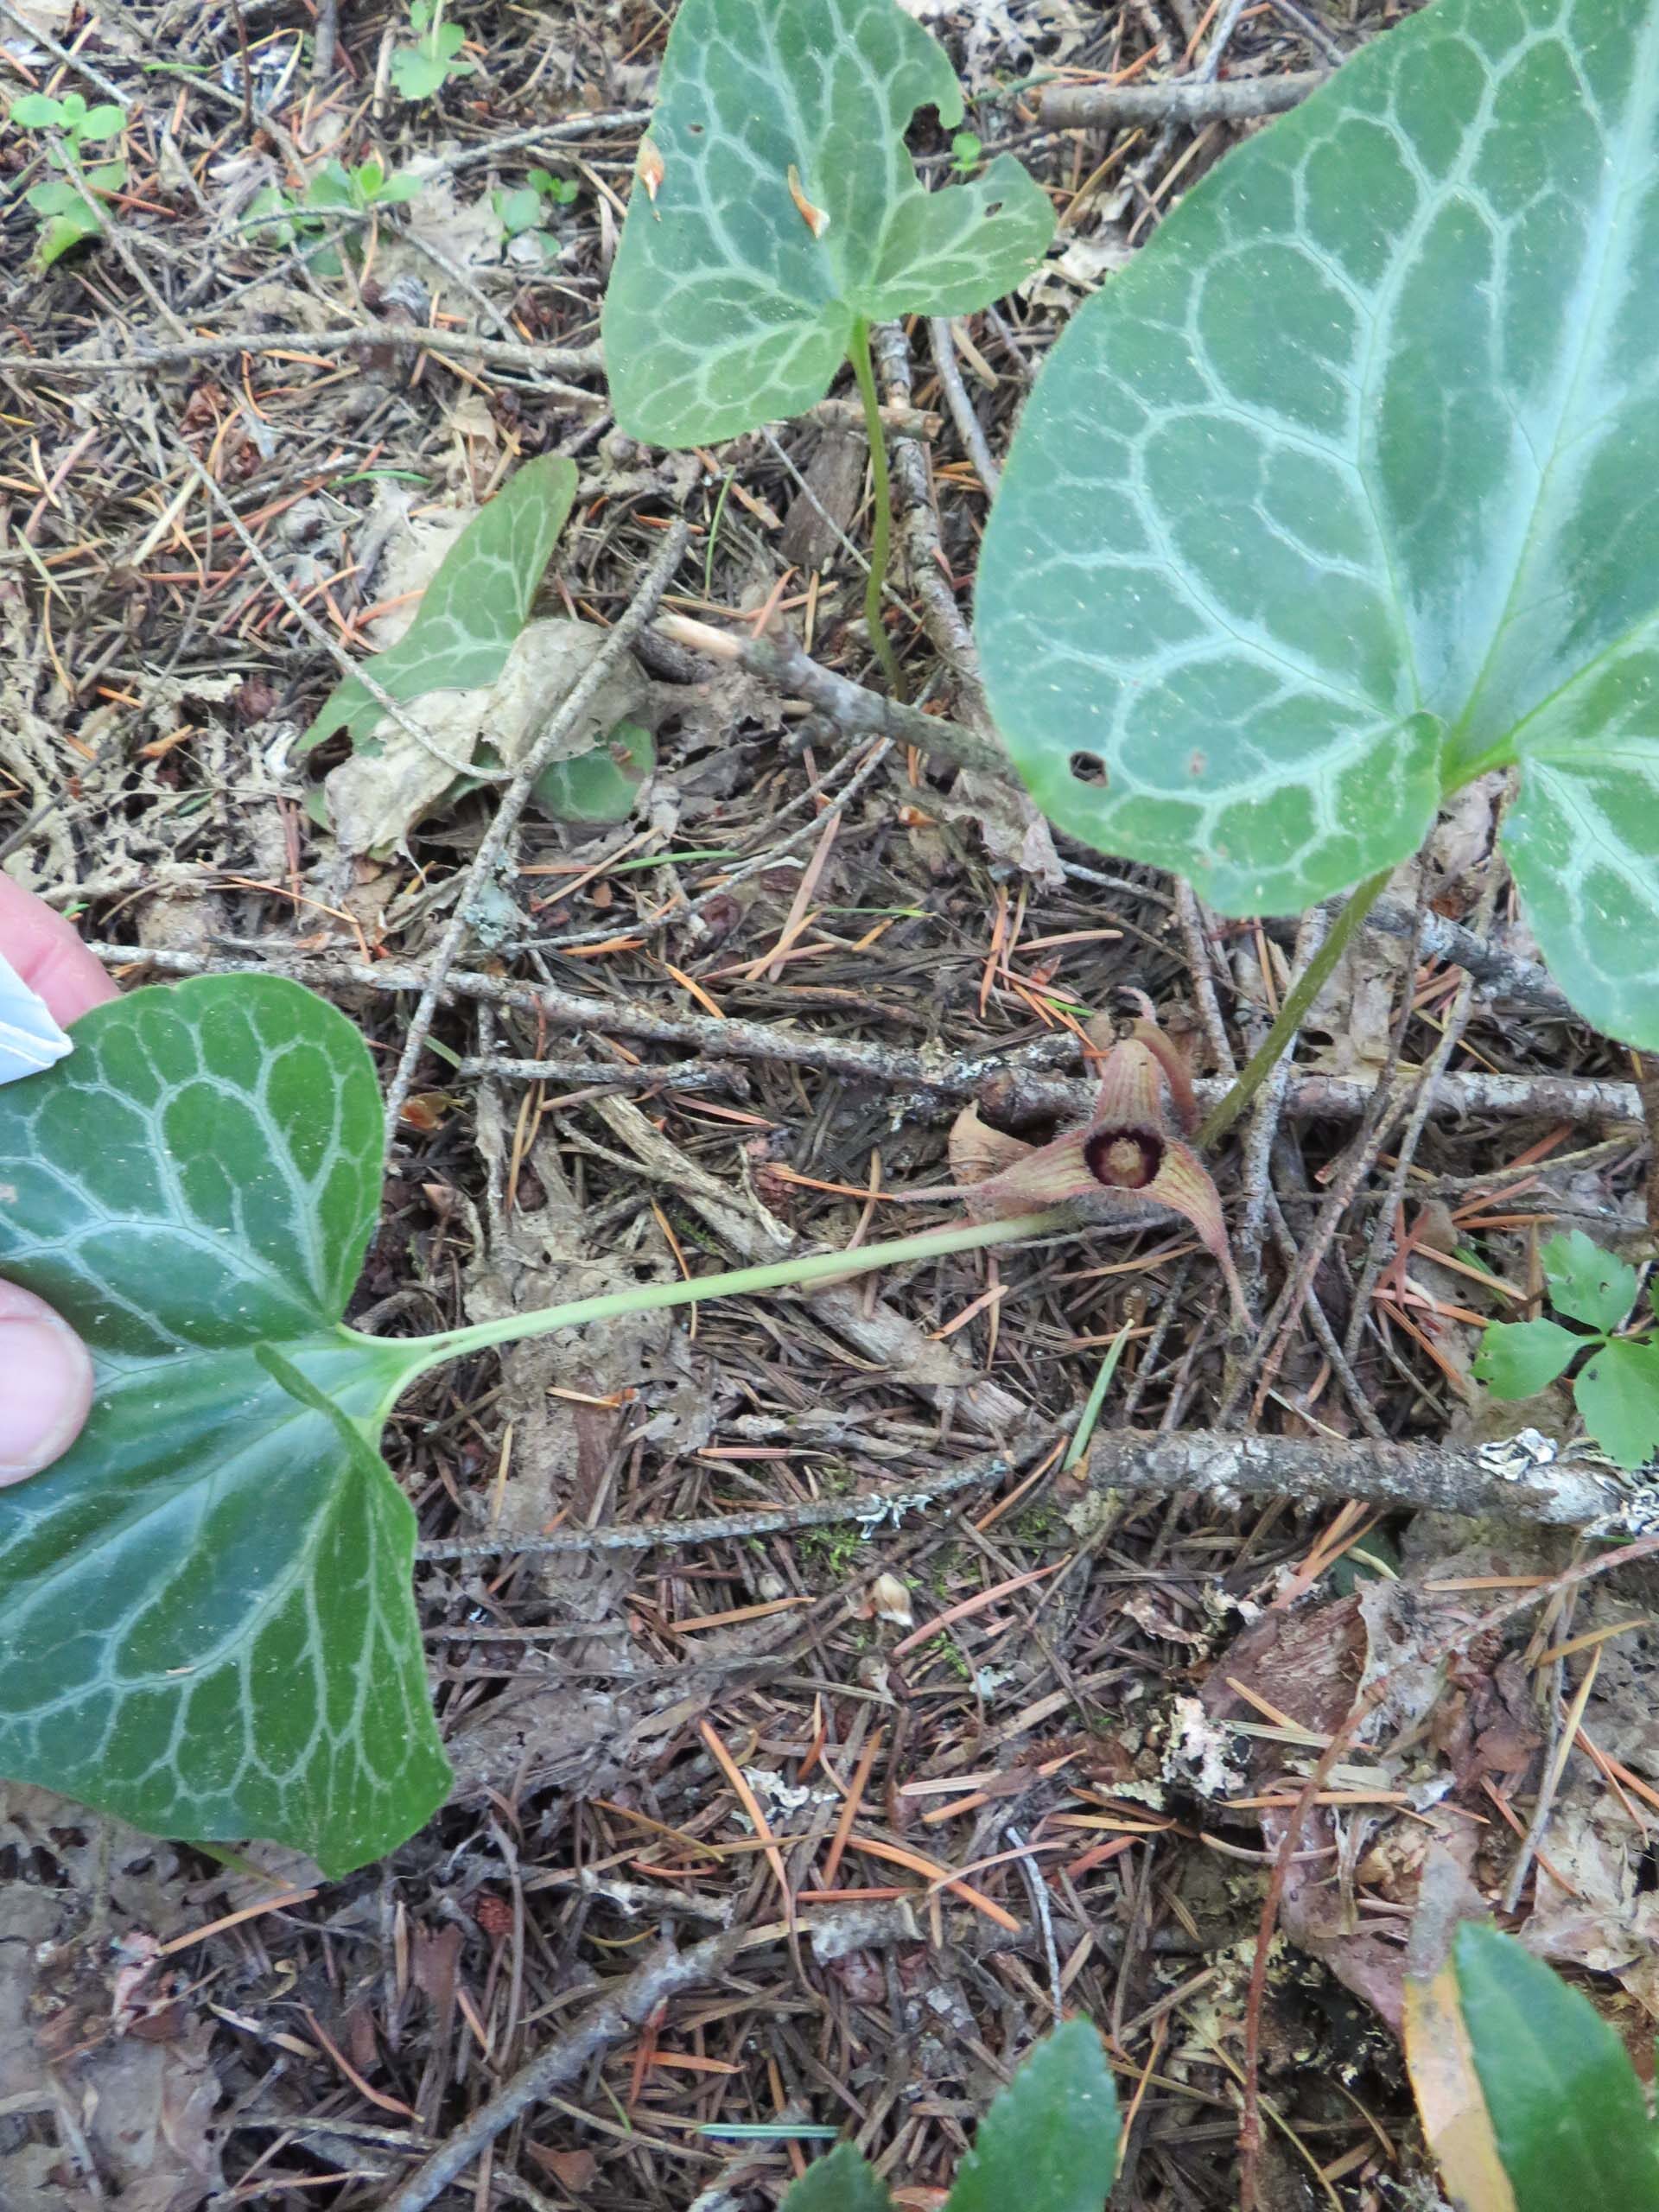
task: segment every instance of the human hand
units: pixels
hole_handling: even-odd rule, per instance
[[[68,1451],[84,1424],[92,1402],[92,1370],[88,1352],[77,1337],[39,1298],[0,1280],[0,1487],[40,1472]],[[0,872],[0,951],[20,977],[42,997],[55,1019],[65,1027],[116,993],[99,964],[81,944],[73,928]]]

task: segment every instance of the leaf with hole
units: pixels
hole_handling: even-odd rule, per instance
[[[1586,1999],[1511,1938],[1482,1924],[1465,1923],[1452,1940],[1452,1961],[1465,2028],[1502,2166],[1513,2190],[1516,2212],[1563,2212],[1567,2206],[1599,2205],[1618,2212],[1659,2212],[1659,2160],[1641,2086],[1621,2040]]]
[[[1300,109],[1229,155],[1183,201],[1135,260],[1080,308],[1046,365],[1021,421],[984,542],[976,621],[993,712],[1020,769],[1046,812],[1088,843],[1180,871],[1224,912],[1296,911],[1408,856],[1446,793],[1488,768],[1518,762],[1521,788],[1503,836],[1534,930],[1573,1004],[1613,1033],[1659,1046],[1659,14],[1644,0],[1440,0],[1370,44]]]
[[[578,474],[568,457],[541,457],[523,465],[462,532],[427,588],[414,621],[402,639],[369,664],[375,683],[401,703],[435,690],[479,689],[493,683],[529,615],[534,596],[575,497]],[[342,726],[355,743],[371,734],[384,710],[359,678],[349,677],[332,692],[301,741],[303,752]]]
[[[962,2160],[944,2212],[1098,2212],[1116,2178],[1120,2120],[1115,2086],[1096,2030],[1086,2018],[1066,2022],[1033,2049],[981,2120],[973,2149]]]
[[[893,0],[683,0],[668,41],[646,156],[652,189],[633,192],[601,317],[607,369],[618,422],[632,435],[668,447],[709,443],[804,410],[823,397],[849,351],[855,324],[911,314],[963,314],[988,305],[1026,276],[1041,257],[1054,228],[1048,199],[1013,157],[1001,156],[972,181],[928,192],[917,177],[903,135],[917,109],[932,107],[947,131],[963,118],[962,93],[944,49]]]
[[[279,978],[220,977],[141,990],[96,1009],[74,1027],[74,1053],[45,1074],[0,1089],[0,1271],[50,1300],[92,1347],[98,1374],[95,1410],[78,1445],[47,1474],[0,1492],[0,1774],[64,1791],[143,1828],[203,1840],[261,1834],[302,1848],[337,1875],[397,1844],[442,1801],[449,1775],[432,1722],[410,1581],[415,1519],[375,1446],[385,1414],[429,1348],[355,1335],[340,1320],[378,1213],[382,1116],[373,1067],[355,1027],[309,991]]]
[[[1589,1433],[1617,1463],[1628,1470],[1640,1467],[1659,1454],[1659,1340],[1618,1338],[1597,1350],[1574,1382],[1574,1399]]]
[[[1587,1325],[1605,1332],[1617,1328],[1629,1312],[1637,1296],[1638,1276],[1635,1267],[1597,1245],[1581,1230],[1577,1230],[1551,1237],[1541,1246],[1539,1255],[1553,1308]]]
[[[1546,1319],[1516,1324],[1493,1323],[1485,1329],[1472,1371],[1500,1401],[1529,1399],[1548,1387],[1595,1340],[1580,1336]]]

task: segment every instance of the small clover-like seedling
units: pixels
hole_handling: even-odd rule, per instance
[[[580,190],[575,181],[559,177],[540,167],[530,168],[524,186],[509,189],[497,189],[491,202],[502,225],[504,238],[509,244],[523,238],[538,248],[543,259],[553,257],[559,250],[559,240],[543,226],[549,206],[567,207],[575,202]]]
[[[328,218],[341,215],[362,218],[379,208],[405,204],[419,195],[421,180],[404,173],[386,171],[382,162],[372,156],[353,168],[332,156],[323,162],[299,196],[270,186],[252,199],[242,226],[261,241],[289,247],[302,238],[323,238],[333,227]],[[340,248],[333,245],[309,253],[312,266],[322,276],[340,275],[343,268]],[[341,243],[356,257],[356,242],[347,238]]]
[[[1614,1335],[1630,1311],[1639,1284],[1636,1269],[1576,1230],[1548,1241],[1540,1255],[1553,1309],[1581,1326],[1570,1329],[1548,1319],[1487,1326],[1473,1370],[1499,1400],[1523,1400],[1548,1389],[1587,1351],[1592,1355],[1573,1382],[1575,1402],[1590,1436],[1623,1468],[1642,1467],[1659,1452],[1659,1337]]]
[[[434,98],[449,82],[474,73],[476,65],[461,54],[467,36],[461,26],[443,21],[443,0],[410,0],[410,24],[416,42],[395,48],[390,60],[391,75],[402,99],[413,103]]]
[[[981,163],[983,153],[982,141],[977,134],[970,130],[959,130],[953,135],[950,143],[952,168],[959,177],[965,179],[972,175]]]
[[[1295,912],[1403,861],[1420,845],[1444,796],[1491,769],[1518,766],[1519,791],[1501,834],[1531,925],[1573,1005],[1614,1035],[1659,1047],[1659,22],[1649,0],[1435,0],[1348,60],[1303,106],[1230,153],[1189,193],[1140,254],[1077,312],[1027,404],[986,533],[976,609],[993,716],[1034,798],[1057,824],[1098,849],[1176,870],[1227,913]]]
[[[960,2166],[942,2212],[1100,2212],[1116,2176],[1120,2122],[1116,2089],[1096,2028],[1085,2018],[1071,2019],[1033,2048],[988,2108]],[[893,2212],[887,2185],[853,2145],[845,2143],[810,2166],[784,2196],[782,2212]]]
[[[903,137],[913,113],[931,106],[947,130],[963,118],[963,95],[945,53],[895,0],[683,0],[666,47],[658,99],[601,318],[607,369],[618,423],[632,436],[666,447],[709,444],[816,404],[870,322],[910,314],[960,315],[983,307],[1012,288],[1038,263],[1053,231],[1047,197],[1012,156],[1001,156],[971,181],[930,193],[919,182]]]
[[[24,200],[42,220],[35,256],[41,269],[48,266],[77,245],[100,233],[105,225],[94,194],[118,193],[128,181],[127,163],[121,158],[86,164],[83,149],[120,136],[125,120],[123,110],[112,102],[91,106],[80,93],[71,92],[60,99],[40,93],[23,94],[11,105],[9,120],[16,126],[51,132],[44,154],[50,167],[73,173],[43,181],[27,190]]]

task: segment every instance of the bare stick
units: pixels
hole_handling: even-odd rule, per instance
[[[801,1030],[791,1026],[674,1013],[627,1000],[582,995],[559,988],[457,970],[446,976],[441,995],[513,1007],[542,1017],[554,1028],[625,1036],[728,1058],[800,1066],[845,1079],[914,1091],[948,1101],[977,1101],[988,1112],[1014,1120],[1042,1116],[1084,1118],[1094,1103],[1098,1084],[987,1052],[929,1054]],[[1642,1103],[1636,1084],[1598,1078],[1497,1075],[1477,1070],[1446,1074],[1438,1085],[1438,1104],[1451,1116],[1567,1122],[1574,1126],[1643,1125]],[[403,993],[425,988],[428,975],[409,964],[298,957],[284,944],[272,942],[270,958],[212,957],[123,943],[99,942],[91,950],[110,967],[146,967],[164,975],[288,972],[313,985]],[[1287,1119],[1357,1122],[1375,1104],[1376,1086],[1357,1078],[1303,1072],[1291,1077],[1283,1107]],[[1220,1100],[1230,1087],[1224,1082],[1203,1078],[1193,1086],[1201,1107]],[[540,1063],[520,1063],[513,1071],[535,1081]],[[1548,1172],[1548,1160],[1528,1173]]]
[[[683,556],[689,533],[683,521],[673,522],[628,607],[608,632],[585,672],[550,717],[506,788],[465,879],[454,913],[428,971],[387,1097],[385,1128],[388,1149],[395,1141],[403,1108],[450,970],[470,928],[475,900],[498,864],[537,780],[559,746],[656,609],[658,600]]]
[[[1000,748],[970,729],[873,692],[813,661],[789,633],[779,631],[756,639],[720,630],[683,616],[671,614],[660,617],[656,629],[695,651],[741,665],[784,694],[802,699],[848,735],[880,734],[976,772],[1010,777],[1010,765]]]
[[[721,1977],[742,1944],[741,1933],[728,1930],[678,1954],[664,1949],[642,1963],[613,1995],[605,1996],[586,2012],[575,2027],[524,2064],[387,2199],[382,2212],[423,2212],[522,2113],[577,2076],[594,2059],[640,2028],[658,2007],[680,1991]]]
[[[1019,1447],[997,1451],[892,1491],[806,1501],[776,1508],[684,1520],[630,1523],[557,1531],[545,1536],[505,1533],[429,1542],[420,1546],[417,1555],[425,1560],[450,1560],[607,1550],[633,1551],[683,1545],[702,1546],[727,1541],[861,1522],[874,1530],[885,1523],[896,1530],[906,1514],[927,1510],[941,1500],[1001,1479],[1041,1452],[1076,1422],[1075,1408],[1069,1415],[1034,1426],[1023,1434]]]
[[[1371,1439],[1300,1438],[1179,1430],[1158,1434],[1124,1431],[1098,1432],[1091,1443],[1087,1471],[1090,1489],[1165,1496],[1192,1491],[1218,1509],[1229,1510],[1243,1497],[1305,1497],[1507,1519],[1574,1529],[1619,1524],[1637,1493],[1601,1468],[1571,1456],[1541,1466],[1526,1463],[1522,1473],[1510,1478],[1470,1447],[1387,1442]]]
[[[1439,1511],[1573,1529],[1618,1525],[1639,1494],[1595,1465],[1565,1456],[1510,1478],[1471,1447],[1392,1442],[1385,1439],[1292,1438],[1205,1430],[1155,1432],[1128,1430],[1096,1431],[1090,1446],[1086,1476],[1090,1490],[1156,1497],[1193,1492],[1211,1506],[1229,1511],[1244,1497],[1361,1502],[1384,1508]],[[864,1522],[871,1534],[964,1491],[1002,1480],[1076,1426],[1077,1409],[1029,1428],[1014,1446],[895,1489],[725,1515],[567,1529],[543,1535],[505,1532],[432,1541],[418,1548],[421,1560],[441,1561],[691,1547],[851,1522]]]
[[[1281,113],[1296,105],[1329,79],[1326,71],[1309,71],[1215,82],[1186,78],[1149,85],[1049,86],[1042,94],[1040,113],[1045,127],[1119,129],[1141,125],[1200,124],[1216,121],[1237,122]]]
[[[1445,918],[1427,907],[1421,916],[1421,950],[1425,957],[1449,961],[1475,978],[1479,997],[1508,997],[1567,1020],[1580,1020],[1564,994],[1542,966],[1484,941],[1474,931]],[[1417,920],[1410,904],[1384,897],[1375,904],[1366,919],[1366,926],[1395,937],[1411,937]]]
[[[1001,471],[991,453],[988,439],[963,384],[950,319],[944,316],[930,317],[928,326],[932,356],[950,411],[964,448],[990,499],[995,500],[1000,488]]]
[[[320,332],[245,332],[181,338],[175,342],[122,355],[88,354],[71,357],[22,353],[0,353],[0,368],[22,374],[143,372],[244,353],[253,355],[296,353],[334,353],[355,346],[386,347],[401,354],[414,351],[480,361],[486,365],[568,374],[596,373],[602,364],[598,346],[568,348],[543,347],[485,338],[473,334],[372,321]],[[592,404],[603,403],[603,394],[570,390],[569,397]]]

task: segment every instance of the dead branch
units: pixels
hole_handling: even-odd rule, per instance
[[[487,2146],[526,2109],[577,2077],[592,2061],[643,2026],[658,2007],[681,1991],[724,1974],[742,1942],[740,1934],[727,1931],[678,1953],[664,1949],[642,1963],[613,1995],[603,1997],[587,2012],[575,2026],[526,2063],[387,2199],[383,2212],[423,2212]]]
[[[657,630],[697,652],[739,664],[783,694],[801,699],[847,735],[885,735],[968,769],[1009,779],[1011,766],[999,747],[970,729],[875,693],[814,662],[787,632],[775,632],[756,639],[722,631],[676,613],[660,617]]]
[[[1287,111],[1327,80],[1328,72],[1314,70],[1216,82],[1182,79],[1149,85],[1050,86],[1041,96],[1040,116],[1044,126],[1116,130],[1134,126],[1239,122]]]
[[[988,1113],[1011,1121],[1086,1116],[1097,1086],[993,1054],[931,1054],[740,1019],[673,1014],[626,1000],[579,995],[563,989],[457,970],[448,976],[442,995],[538,1014],[554,1028],[623,1035],[711,1055],[798,1065],[838,1077],[981,1104]],[[1643,1124],[1641,1100],[1635,1084],[1599,1078],[1509,1075],[1469,1070],[1443,1076],[1437,1088],[1438,1110],[1451,1116],[1560,1122],[1577,1126]],[[102,941],[91,949],[111,968],[145,967],[171,976],[236,972],[287,973],[314,985],[405,992],[426,988],[423,971],[394,961],[375,964],[294,955],[284,944],[271,945],[268,958],[219,958]],[[1374,1098],[1374,1085],[1352,1077],[1302,1072],[1287,1085],[1284,1113],[1298,1120],[1357,1121]],[[543,1064],[556,1076],[560,1063],[502,1062],[499,1071],[524,1080],[540,1080]],[[1194,1091],[1201,1108],[1218,1101],[1231,1086],[1217,1079],[1199,1079]],[[1070,1052],[1070,1039],[1056,1038],[1052,1050]],[[674,1070],[662,1067],[652,1072],[671,1084]]]
[[[1622,1517],[1633,1491],[1598,1466],[1567,1457],[1512,1478],[1497,1471],[1470,1447],[1321,1438],[1299,1439],[1207,1431],[1151,1433],[1097,1432],[1088,1455],[1088,1479],[1091,1490],[1166,1496],[1189,1491],[1223,1510],[1243,1497],[1307,1497],[1522,1521],[1580,1529]]]

